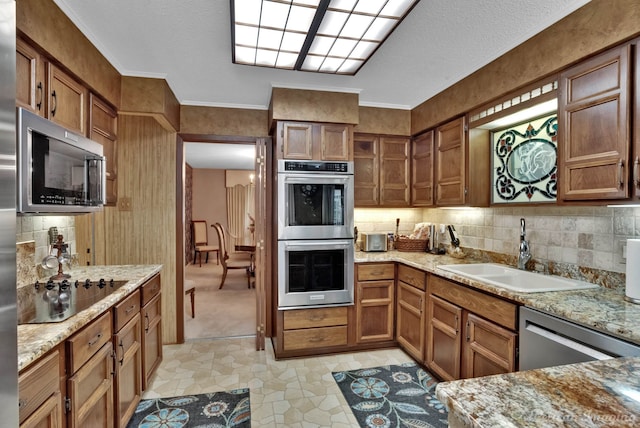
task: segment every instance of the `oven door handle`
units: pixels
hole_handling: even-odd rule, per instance
[[[286,251],[308,251],[310,248],[316,250],[324,250],[347,249],[353,246],[353,239],[349,239],[345,242],[335,242],[319,240],[312,240],[305,242],[306,241],[295,242],[293,245],[290,240],[286,245]]]
[[[540,327],[534,324],[527,324],[526,330],[566,347],[572,349],[597,360],[604,360],[613,359],[614,357],[587,346],[564,336],[559,335],[553,332]]]

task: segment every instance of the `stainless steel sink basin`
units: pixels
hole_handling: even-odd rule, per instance
[[[495,286],[518,292],[526,293],[575,290],[593,288],[597,288],[597,285],[581,281],[550,275],[545,275],[521,270],[504,265],[491,263],[479,263],[477,264],[468,264],[440,265],[438,268],[478,281],[488,283]]]

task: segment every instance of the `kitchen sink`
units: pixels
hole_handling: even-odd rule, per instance
[[[521,270],[504,265],[492,263],[479,263],[477,264],[467,264],[439,265],[438,268],[478,281],[488,283],[495,286],[518,292],[527,293],[575,290],[582,289],[597,288],[598,285],[585,282],[552,275],[545,275]]]

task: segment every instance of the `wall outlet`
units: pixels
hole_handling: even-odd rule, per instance
[[[120,211],[132,211],[132,207],[131,198],[127,197],[122,197],[118,198],[118,207]]]

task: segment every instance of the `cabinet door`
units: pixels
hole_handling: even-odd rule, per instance
[[[351,157],[351,125],[334,124],[318,125],[319,131],[319,143],[322,160],[331,161],[349,161]]]
[[[22,428],[39,428],[43,427],[50,428],[62,428],[62,401],[60,392],[57,392],[50,397],[33,413],[23,422],[19,426]]]
[[[147,389],[150,383],[151,378],[162,360],[162,342],[161,319],[161,294],[159,293],[154,297],[142,308],[141,313],[143,328],[142,343],[143,390]]]
[[[49,421],[56,426],[60,426],[62,422],[60,410],[62,405],[60,392],[61,388],[60,380],[61,366],[65,358],[60,351],[54,350],[31,365],[19,375],[18,382],[19,395],[18,399],[19,419],[21,426],[37,426],[43,420]]]
[[[82,428],[86,427],[99,428],[110,428],[114,427],[113,392],[113,368],[112,343],[109,341],[72,376],[68,380],[67,386],[70,402],[70,412],[68,419],[70,428]]]
[[[115,384],[116,426],[123,428],[127,426],[127,423],[133,414],[140,400],[142,391],[142,377],[141,320],[139,312],[114,336],[114,344],[116,356],[115,369]]]
[[[70,130],[78,133],[82,135],[86,135],[86,118],[88,90],[80,83],[51,63],[48,63],[48,103],[47,118]]]
[[[376,136],[364,134],[354,134],[354,205],[357,207],[378,206],[379,202],[379,142]]]
[[[467,183],[466,173],[467,169],[467,154],[465,132],[465,120],[463,116],[448,123],[436,128],[435,142],[436,146],[435,154],[436,162],[435,174],[436,176],[436,198],[435,202],[437,206],[458,205],[463,205],[466,203]]]
[[[419,361],[423,361],[424,357],[425,319],[424,314],[425,300],[425,292],[403,282],[398,282],[397,313],[396,339],[405,350],[409,354]]]
[[[465,327],[465,340],[463,354],[462,377],[467,378],[506,373],[515,371],[516,363],[516,344],[517,334],[471,313],[465,313],[466,318]]]
[[[410,139],[403,137],[388,137],[380,136],[380,205],[384,206],[403,207],[410,207]]]
[[[103,153],[106,158],[106,206],[115,206],[117,203],[117,116],[116,111],[94,95],[90,94],[90,138],[103,145]]]
[[[356,310],[357,314],[356,329],[356,339],[357,343],[393,340],[394,336],[394,280],[386,280],[384,281],[369,281],[357,283]]]
[[[412,206],[432,206],[434,203],[433,191],[434,171],[434,132],[430,131],[415,138],[412,143],[412,148],[411,203]]]
[[[283,122],[278,124],[280,129],[282,157],[285,159],[291,159],[312,160],[313,129],[313,125],[310,123]]]
[[[44,104],[45,100],[44,75],[44,63],[43,59],[39,53],[22,39],[18,38],[16,40],[16,105],[27,109],[43,116],[46,108]]]
[[[558,149],[558,198],[562,200],[620,199],[629,197],[629,174],[630,115],[629,111],[630,71],[630,46],[626,45],[609,51],[579,64],[561,73],[559,82],[558,131],[559,138]]]
[[[461,346],[461,339],[460,332],[462,321],[462,309],[459,307],[437,297],[433,295],[429,295],[428,302],[427,353],[427,359],[426,363],[427,367],[444,380],[453,380],[460,378]]]

